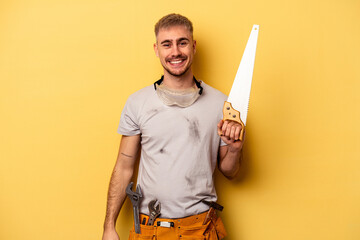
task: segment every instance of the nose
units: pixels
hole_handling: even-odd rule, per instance
[[[175,57],[181,55],[181,53],[178,46],[176,45],[174,45],[172,51],[172,56]]]

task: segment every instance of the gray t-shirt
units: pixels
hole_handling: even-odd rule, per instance
[[[222,118],[222,110],[226,95],[202,82],[203,92],[194,104],[185,108],[174,106],[167,106],[159,99],[153,86],[146,87],[136,92],[129,97],[122,112],[118,132],[123,135],[131,136],[141,134],[141,153],[137,183],[141,186],[143,197],[140,207],[140,212],[149,215],[148,204],[151,200],[158,199],[161,203],[161,218],[179,218],[205,212],[209,207],[201,202],[201,200],[216,201],[217,197],[213,181],[213,173],[216,166],[219,146],[224,145],[217,133],[217,124]]]

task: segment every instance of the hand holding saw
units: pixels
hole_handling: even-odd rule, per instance
[[[227,101],[225,101],[223,109],[223,120],[235,121],[241,124],[242,128],[240,134],[240,141],[244,140],[243,139],[247,116],[250,94],[253,73],[255,58],[258,35],[259,29],[259,25],[253,25],[253,27],[244,52],[233,84]]]

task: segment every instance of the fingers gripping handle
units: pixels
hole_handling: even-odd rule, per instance
[[[240,138],[240,141],[243,141],[245,126],[240,117],[240,112],[234,109],[231,104],[231,103],[226,101],[224,102],[223,113],[223,118],[224,122],[225,120],[238,122],[241,126]]]

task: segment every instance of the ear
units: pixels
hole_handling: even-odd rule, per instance
[[[156,56],[159,57],[158,49],[157,44],[158,43],[154,43],[154,45],[153,45]]]
[[[193,49],[195,55],[196,52],[196,40],[193,40]]]

